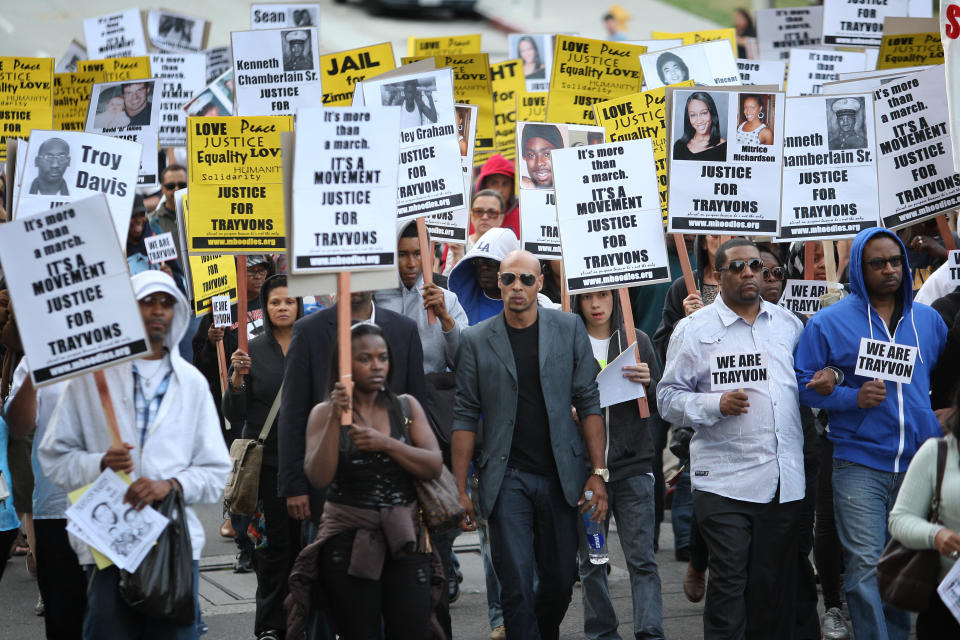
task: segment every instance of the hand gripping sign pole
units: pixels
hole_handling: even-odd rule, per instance
[[[339,272],[337,276],[337,323],[339,380],[345,385],[352,404],[352,365],[350,287],[350,272]],[[352,424],[352,414],[344,412],[341,416],[341,425],[348,426]]]
[[[424,217],[417,217],[416,222],[421,259],[421,270],[425,285],[433,283],[433,256],[431,252],[432,246],[428,239],[426,224]],[[428,323],[432,325],[436,323],[436,316],[432,309],[427,309]]]

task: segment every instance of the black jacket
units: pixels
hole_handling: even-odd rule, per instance
[[[662,319],[653,336],[653,344],[661,362],[666,363],[666,355],[672,333],[677,323],[686,316],[683,307],[683,301],[688,295],[684,279],[682,276],[672,282],[664,302]],[[694,242],[695,265],[693,265],[695,283],[698,290],[702,292],[703,274],[703,266],[708,259],[705,243],[701,243],[699,235]]]
[[[934,301],[931,306],[938,311],[948,327],[948,332],[945,348],[938,361],[937,367],[931,375],[931,401],[933,409],[948,408],[953,406],[958,382],[960,378],[960,290],[956,290]]]

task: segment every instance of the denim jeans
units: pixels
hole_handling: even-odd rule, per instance
[[[494,508],[489,518],[491,549],[496,573],[500,580],[504,620],[508,640],[558,640],[560,626],[570,602],[576,574],[577,532],[579,521],[577,509],[566,502],[559,480],[556,476],[543,476],[507,468]],[[534,584],[539,575],[539,585]]]
[[[490,545],[489,523],[484,513],[480,510],[478,497],[479,491],[479,479],[474,473],[471,465],[470,478],[468,485],[477,518],[477,531],[479,540],[482,564],[485,580],[485,586],[488,609],[488,619],[491,630],[504,625],[503,612],[501,604],[500,583],[493,565],[493,560]]]
[[[897,610],[882,601],[879,593],[876,575],[876,566],[885,545],[889,539],[887,524],[889,513],[895,502],[904,474],[875,470],[859,464],[834,458],[833,463],[833,483],[836,528],[842,547],[845,572],[844,588],[856,638],[879,638],[893,640],[907,640],[910,630],[910,613]]]
[[[608,534],[610,513],[616,518],[618,531],[630,578],[633,607],[633,625],[635,638],[663,640],[661,584],[653,549],[653,540],[655,524],[654,478],[642,474],[607,484],[609,508],[607,519],[604,523],[604,536]],[[617,631],[619,622],[612,603],[606,575],[606,566],[590,563],[584,525],[581,521],[579,528],[579,564],[584,612],[584,635],[591,640],[621,640]]]
[[[686,462],[688,468],[683,471],[679,479],[675,485],[671,510],[671,520],[674,536],[674,550],[689,549],[691,545],[691,530],[693,519],[693,507],[689,469],[689,461]]]
[[[102,570],[96,570],[94,565],[86,565],[84,569],[89,583],[87,598],[87,607],[84,618],[83,629],[84,640],[99,640],[107,638],[138,638],[142,640],[197,640],[199,636],[196,620],[187,625],[177,626],[155,618],[150,618],[134,611],[124,602],[119,593],[119,571],[115,565]],[[199,561],[193,561],[193,589],[195,606],[198,601]]]

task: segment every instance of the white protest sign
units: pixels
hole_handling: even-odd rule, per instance
[[[183,111],[188,116],[197,116],[210,117],[235,115],[234,100],[234,86],[233,69],[228,69],[183,105]]]
[[[18,171],[26,181],[19,193],[17,216],[35,214],[100,193],[106,196],[117,237],[126,240],[134,198],[142,145],[127,140],[83,132],[33,130],[25,158]]]
[[[126,263],[115,234],[103,232],[114,225],[103,194],[65,205],[37,215],[20,217],[0,227],[0,253],[8,267],[6,271],[7,285],[19,318],[28,319],[19,323],[24,352],[31,365],[31,375],[36,385],[43,385],[143,356],[149,349],[140,310],[134,296]]]
[[[159,143],[160,147],[186,147],[186,114],[183,109],[184,105],[193,98],[195,94],[203,90],[206,84],[205,73],[206,60],[203,54],[193,53],[175,54],[151,54],[151,70],[154,77],[163,79],[160,89],[160,110]]]
[[[960,250],[951,250],[948,255],[948,268],[950,272],[950,281],[956,285],[960,286]]]
[[[460,146],[461,154],[461,166],[463,174],[464,188],[464,206],[455,211],[428,215],[425,220],[429,237],[437,241],[455,244],[466,244],[470,221],[470,202],[469,197],[473,175],[473,162],[476,137],[478,105],[455,104],[458,126],[464,126],[458,133],[464,138],[465,146]]]
[[[75,40],[71,40],[66,51],[56,64],[55,73],[69,73],[76,72],[78,62],[87,59],[86,48]]]
[[[788,279],[785,284],[782,296],[778,304],[788,310],[809,317],[819,311],[821,305],[820,298],[827,293],[841,289],[842,285],[834,282],[811,280]]]
[[[742,85],[771,85],[776,86],[782,91],[784,86],[786,71],[786,62],[778,60],[759,60],[737,59],[737,65]]]
[[[855,372],[858,376],[907,384],[911,383],[917,352],[917,347],[878,340],[862,337],[860,343]]]
[[[824,49],[790,49],[786,88],[786,94],[790,96],[813,95],[819,94],[824,83],[838,80],[840,73],[851,71],[863,71],[866,67],[866,54],[859,52],[835,51]]]
[[[557,217],[562,246],[564,272],[569,293],[655,283],[669,280],[668,258],[663,233],[657,174],[652,143],[649,139],[556,150],[552,154],[554,174],[556,178]]]
[[[803,240],[828,240],[853,237],[864,228],[879,226],[879,209],[872,94],[850,94],[845,96],[788,98],[786,102],[786,121],[784,133],[783,190],[779,238],[784,241]]]
[[[823,6],[811,6],[777,9],[764,9],[756,11],[756,25],[759,54],[759,60],[788,60],[790,48],[803,47],[818,47],[821,43]]]
[[[690,80],[699,85],[716,86],[741,84],[735,58],[728,39],[710,41],[644,54],[639,56],[645,84],[649,90]]]
[[[224,73],[232,69],[232,56],[230,47],[224,46],[206,49],[203,53],[206,59],[206,71],[205,80],[207,84],[211,83]]]
[[[557,218],[552,154],[554,150],[603,143],[605,133],[602,127],[545,123],[517,122],[517,154],[520,180],[519,201],[523,214],[519,240],[522,248],[541,259],[558,259],[562,258]]]
[[[955,562],[947,574],[940,582],[937,588],[937,592],[942,602],[958,622],[960,622],[960,562]]]
[[[203,50],[210,23],[202,18],[165,10],[152,9],[147,12],[147,33],[151,44],[161,51],[170,52],[191,52],[198,53]]]
[[[214,327],[231,327],[233,322],[232,318],[230,296],[228,295],[216,295],[211,298],[211,302],[213,315],[213,323]]]
[[[236,31],[231,34],[235,88],[236,114],[244,116],[271,115],[292,115],[298,108],[322,103],[322,94],[319,70],[319,51],[318,33],[315,27],[303,28]]]
[[[423,217],[429,214],[456,211],[464,206],[462,167],[453,96],[453,71],[449,67],[406,75],[394,75],[362,81],[360,85],[365,105],[374,111],[391,111],[399,114],[399,130],[400,144],[396,212],[399,219]],[[389,130],[383,129],[381,135],[386,135]]]
[[[879,47],[882,39],[884,19],[888,17],[908,17],[909,13],[909,0],[825,0],[823,11],[823,44],[833,46],[872,46]]]
[[[777,213],[780,201],[780,175],[783,157],[784,113],[784,94],[765,92],[752,93],[736,91],[677,89],[673,91],[672,120],[669,125],[670,159],[668,203],[669,231],[674,233],[773,236],[777,234]]]
[[[960,4],[953,2],[941,2],[940,14],[941,38],[944,50],[944,54],[951,128],[960,132]],[[953,136],[953,145],[955,168],[960,171],[960,135]]]
[[[398,129],[399,114],[394,110],[375,110],[351,107],[347,108],[308,108],[298,110],[293,175],[293,195],[290,267],[295,274],[390,268],[396,264],[396,201],[398,136],[392,134]]]
[[[149,79],[94,84],[92,91],[85,126],[86,131],[137,142],[142,145],[138,182],[138,186],[152,186],[158,184],[158,154],[160,110],[159,90],[162,80]]]
[[[251,4],[251,13],[250,28],[253,30],[275,28],[304,27],[319,26],[320,4],[318,3],[264,4]]]
[[[87,57],[92,60],[141,56],[148,55],[147,44],[140,11],[135,8],[116,13],[89,18],[83,21]]]
[[[145,246],[150,264],[157,264],[178,258],[175,244],[171,232],[166,232],[144,238]]]
[[[710,392],[735,391],[747,388],[762,388],[768,385],[768,375],[765,354],[761,352],[745,352],[741,353],[721,354],[714,353],[710,357]]]

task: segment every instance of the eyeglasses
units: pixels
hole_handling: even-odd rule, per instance
[[[505,286],[511,286],[519,276],[521,284],[526,287],[532,287],[536,282],[537,277],[532,273],[517,274],[510,272],[504,272],[499,274],[500,281]]]
[[[734,274],[739,274],[748,266],[753,273],[760,273],[763,269],[763,263],[758,257],[747,261],[736,259],[738,260],[731,260],[727,265],[718,271],[729,271]]]
[[[489,209],[471,208],[471,214],[480,218],[495,218],[499,217],[503,213],[499,210]]]
[[[762,269],[762,273],[764,278],[771,278],[777,281],[782,281],[785,277],[785,271],[782,267],[766,268],[766,267]]]
[[[162,294],[151,294],[139,300],[139,303],[144,306],[150,307],[159,304],[164,308],[173,308],[177,300],[170,295],[160,293]]]
[[[258,279],[267,277],[269,270],[264,268],[252,268],[247,270],[247,278],[253,278]]]
[[[169,182],[171,183],[166,183],[161,186],[168,190],[183,189],[187,188],[188,184],[187,182]]]
[[[870,266],[875,271],[880,271],[884,269],[886,264],[888,264],[894,268],[900,268],[903,263],[904,255],[899,255],[893,256],[886,258],[874,258],[869,260],[865,260],[864,263]]]
[[[48,162],[64,163],[69,161],[70,157],[69,154],[38,154],[38,159]]]

